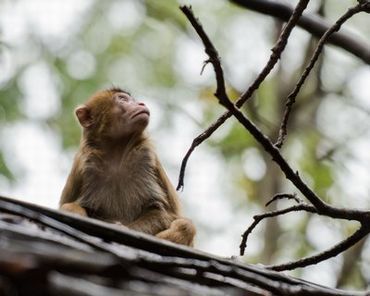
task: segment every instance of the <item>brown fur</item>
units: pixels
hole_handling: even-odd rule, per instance
[[[89,100],[81,110],[75,110],[84,128],[80,146],[75,158],[72,169],[62,194],[60,202],[61,209],[113,223],[118,222],[132,229],[144,232],[173,242],[192,246],[195,233],[195,229],[191,221],[181,217],[178,196],[160,163],[150,141],[144,131],[147,122],[143,128],[139,127],[132,133],[128,133],[123,136],[112,138],[117,129],[109,129],[113,118],[111,111],[115,104],[112,98],[117,92],[125,92],[118,89],[99,92]],[[143,125],[144,118],[140,121],[137,125]],[[127,116],[123,111],[122,116]]]

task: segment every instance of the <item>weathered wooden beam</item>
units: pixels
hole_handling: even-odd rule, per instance
[[[15,246],[29,247],[30,251],[22,253],[43,262],[48,274],[54,270],[63,270],[70,274],[66,266],[75,267],[73,260],[63,259],[62,251],[52,253],[54,258],[44,254],[37,253],[33,247],[41,243],[46,249],[48,244],[58,244],[58,234],[61,238],[61,244],[57,250],[61,250],[67,247],[72,248],[70,252],[76,254],[76,249],[89,254],[91,263],[99,256],[108,256],[117,270],[122,270],[114,273],[120,275],[120,281],[137,280],[138,274],[145,272],[156,273],[161,275],[156,282],[162,284],[161,278],[170,278],[174,281],[180,281],[193,285],[200,285],[207,288],[214,288],[220,291],[227,289],[248,292],[252,295],[267,295],[271,293],[275,295],[367,295],[363,293],[357,293],[331,289],[310,283],[268,270],[258,266],[250,265],[219,257],[190,248],[170,243],[144,234],[92,219],[77,216],[17,200],[4,197],[0,197],[0,213],[6,213],[17,216],[14,220],[6,218],[4,223],[0,223],[0,237],[7,237],[8,241],[16,240],[16,236],[25,238],[22,243],[14,243],[13,247],[3,248],[3,252],[17,252]],[[28,219],[40,227],[40,231],[46,232],[38,237],[37,232],[29,233],[23,222],[18,223],[19,217]],[[39,241],[49,235],[50,233],[50,238]],[[80,245],[84,245],[85,250],[81,250]],[[140,270],[135,275],[132,270]],[[50,262],[57,265],[50,266]],[[88,274],[80,270],[81,274]],[[78,245],[73,246],[71,241]],[[0,260],[0,270],[2,265]]]

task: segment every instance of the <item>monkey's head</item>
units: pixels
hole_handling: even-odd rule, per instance
[[[130,137],[135,134],[141,134],[147,126],[149,122],[150,113],[149,110],[144,103],[136,101],[129,93],[118,88],[113,88],[107,90],[99,91],[88,100],[85,104],[78,107],[75,112],[79,122],[83,128],[85,136],[90,136],[98,138],[103,138],[115,140],[120,140]]]

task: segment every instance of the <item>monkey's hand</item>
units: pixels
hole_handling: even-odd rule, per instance
[[[74,202],[70,203],[66,203],[61,206],[60,209],[64,211],[72,212],[72,213],[87,217],[88,216],[86,210],[79,205],[78,203]]]

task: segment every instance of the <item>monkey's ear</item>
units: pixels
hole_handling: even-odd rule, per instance
[[[83,105],[82,105],[78,107],[77,107],[75,111],[76,116],[78,120],[82,127],[87,128],[91,126],[93,122],[92,119],[89,108],[87,106]]]

